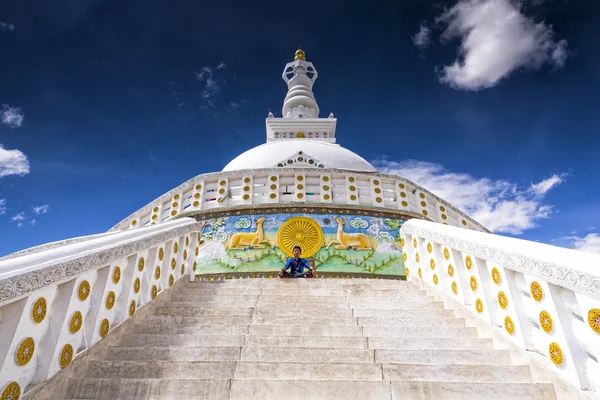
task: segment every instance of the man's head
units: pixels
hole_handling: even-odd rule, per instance
[[[296,246],[293,248],[293,252],[294,258],[299,258],[299,257],[301,253],[301,248],[300,246]]]

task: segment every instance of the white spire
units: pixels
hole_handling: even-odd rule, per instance
[[[283,72],[282,77],[288,86],[288,92],[285,98],[282,110],[282,114],[283,118],[318,118],[319,114],[319,108],[312,91],[312,87],[318,75],[312,63],[306,61],[304,50],[297,50],[295,56],[295,60],[287,64]]]

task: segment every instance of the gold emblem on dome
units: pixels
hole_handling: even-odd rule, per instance
[[[45,318],[47,310],[47,303],[45,298],[44,297],[40,297],[32,306],[31,313],[32,318],[35,323],[40,323]]]
[[[458,289],[457,284],[454,280],[451,287],[453,292],[456,296],[458,293]]]
[[[158,257],[160,261],[162,261],[164,257],[164,250],[161,246],[161,248],[159,248]]]
[[[500,291],[498,294],[498,303],[502,309],[504,309],[506,308],[508,304],[508,300],[507,297],[503,291]]]
[[[134,288],[134,293],[138,294],[137,293],[139,292],[141,284],[140,278],[136,278],[135,282],[134,283],[133,290]]]
[[[293,251],[294,246],[300,246],[302,250],[302,256],[308,258],[314,255],[320,250],[324,243],[324,236],[321,228],[316,221],[307,217],[294,217],[287,220],[282,224],[277,233],[277,244],[286,256],[293,256]]]
[[[553,326],[553,322],[551,316],[547,311],[544,310],[540,312],[539,320],[540,324],[540,325],[545,332],[548,333],[552,330]]]
[[[495,267],[494,267],[491,272],[492,277],[495,284],[499,284],[501,280],[501,276],[499,270]]]
[[[421,279],[422,279],[422,271],[420,267],[418,269],[418,274]]]
[[[543,297],[543,293],[541,285],[536,281],[533,281],[530,286],[530,288],[531,294],[533,299],[537,301],[541,301]]]
[[[80,284],[78,290],[78,296],[79,300],[84,301],[88,298],[89,295],[91,290],[89,282],[87,280],[83,280]]]
[[[514,333],[515,326],[510,316],[507,316],[504,321],[504,325],[507,332],[508,333],[511,335]]]
[[[23,366],[29,363],[29,362],[33,356],[35,348],[35,344],[33,338],[29,337],[23,339],[19,345],[16,351],[15,356],[15,361],[19,366]]]
[[[449,264],[448,267],[448,275],[451,277],[453,277],[454,273],[454,269],[452,264]]]
[[[70,332],[74,334],[75,333],[79,331],[82,325],[82,315],[80,311],[75,311],[72,315],[70,320],[69,327]]]
[[[154,299],[156,298],[158,291],[158,289],[156,285],[153,285],[153,286],[151,290],[151,298]]]
[[[69,344],[65,344],[62,349],[60,354],[59,363],[59,364],[61,368],[65,368],[71,363],[73,356],[73,347]]]
[[[306,58],[305,53],[302,49],[298,49],[295,53],[294,61],[295,60],[301,60],[306,61]]]
[[[105,305],[108,310],[111,310],[115,304],[116,296],[114,291],[110,291],[107,296],[106,300]]]
[[[588,322],[592,330],[597,333],[600,334],[600,309],[594,308],[588,312]]]
[[[475,277],[473,275],[470,279],[470,286],[472,291],[475,292],[477,289],[477,281]]]
[[[129,314],[130,318],[131,316],[132,318],[135,313],[136,309],[136,301],[134,300],[132,300],[129,307]]]
[[[430,266],[433,271],[435,268],[435,262],[433,258],[431,258],[430,261]]]
[[[482,300],[478,298],[477,300],[476,298],[476,309],[478,313],[482,313],[483,311],[483,305]]]
[[[118,284],[120,280],[121,274],[120,267],[118,266],[116,266],[113,271],[112,279],[114,284]]]
[[[139,271],[143,271],[145,265],[145,261],[143,257],[141,257],[138,262],[138,267]]]
[[[101,337],[104,338],[108,333],[110,328],[110,324],[107,318],[103,319],[100,325],[99,332]]]
[[[468,270],[472,270],[471,269],[473,265],[473,262],[471,257],[470,256],[466,256],[465,261],[465,265]]]
[[[563,361],[563,357],[562,350],[558,343],[554,342],[552,342],[549,346],[549,354],[552,361],[555,365],[561,365]]]
[[[170,273],[168,284],[169,282],[169,287],[172,287],[174,283],[174,276],[171,274]]]
[[[428,244],[427,242],[427,249],[428,253],[431,253],[433,249],[432,246],[433,245],[429,242]]]
[[[18,383],[13,381],[6,385],[4,389],[0,398],[2,400],[16,400],[20,399],[21,390],[19,385]]]
[[[434,274],[433,277],[433,281],[436,286],[438,283],[438,278],[437,274]]]
[[[445,247],[443,251],[444,258],[449,261],[450,255],[449,249]]]

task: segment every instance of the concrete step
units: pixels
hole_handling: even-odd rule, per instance
[[[453,310],[449,309],[424,309],[414,308],[416,309],[402,310],[391,310],[357,309],[353,309],[353,315],[357,317],[371,317],[394,318],[411,318],[416,319],[424,317],[438,317],[453,318],[454,316]]]
[[[254,312],[254,308],[244,308],[228,307],[220,308],[188,307],[174,307],[165,305],[167,306],[158,307],[154,310],[155,315],[171,315],[194,316],[251,316]]]
[[[445,338],[432,338],[416,337],[412,338],[398,337],[368,337],[368,348],[372,349],[391,350],[430,350],[434,349],[441,350],[493,350],[493,343],[491,339],[482,339],[466,337],[459,339],[449,340]]]
[[[254,325],[276,325],[293,326],[298,325],[302,326],[311,325],[345,326],[357,326],[357,318],[353,317],[344,317],[330,318],[326,317],[322,318],[317,316],[313,317],[307,316],[258,316],[254,315],[252,323]]]
[[[260,295],[233,295],[205,294],[185,293],[185,295],[174,295],[167,300],[178,301],[195,301],[208,302],[223,306],[235,306],[238,304],[254,304],[258,299]]]
[[[260,295],[262,289],[259,287],[210,287],[206,288],[190,287],[183,291],[177,291],[176,293],[172,293],[171,296],[181,297],[184,293],[190,295],[203,295],[208,296],[223,295],[227,296],[230,295],[234,295],[238,296],[243,295]]]
[[[297,307],[291,303],[290,306],[286,308],[272,308],[258,307],[254,313],[254,321],[256,318],[280,317],[284,317],[288,316],[293,317],[308,317],[313,316],[316,314],[321,318],[340,318],[353,317],[353,311],[350,309],[332,309],[322,308],[318,310],[318,312],[309,305],[305,307]]]
[[[367,363],[338,363],[334,364],[308,363],[265,363],[239,362],[235,368],[235,379],[259,379],[282,380],[355,380],[382,381],[382,368],[381,364]]]
[[[257,325],[250,325],[247,332],[251,335],[276,336],[284,337],[289,336],[316,336],[329,337],[333,336],[340,337],[362,337],[363,331],[361,327],[357,326],[336,326],[320,325],[304,326],[298,325],[294,326]]]
[[[140,347],[110,346],[105,355],[105,360],[118,361],[183,361],[236,361],[240,360],[241,347]]]
[[[330,304],[332,303],[337,304],[341,303],[346,304],[346,296],[317,296],[297,295],[292,294],[292,295],[260,295],[257,304],[265,303],[282,303],[286,304],[293,303],[325,303]]]
[[[241,351],[241,362],[248,362],[271,363],[374,363],[374,350],[358,349],[350,349],[326,348],[274,347],[270,348],[264,347],[250,347],[244,346]]]
[[[438,327],[408,326],[401,327],[389,326],[362,326],[364,337],[405,338],[441,338],[446,339],[461,340],[465,338],[477,338],[477,330],[473,327],[449,327],[442,329]]]
[[[192,376],[197,379],[229,379],[233,377],[236,366],[236,362],[187,362],[165,361],[90,361],[87,370],[86,377],[91,378],[142,378],[169,379],[180,378],[183,376]]]
[[[420,318],[416,319],[412,318],[384,317],[358,317],[358,326],[374,326],[381,327],[392,326],[396,328],[405,327],[435,327],[439,328],[454,327],[465,327],[465,320],[462,318],[428,317]]]
[[[528,366],[522,365],[453,365],[441,364],[437,365],[419,364],[383,364],[383,380],[404,381],[458,382],[466,383],[469,382],[531,382],[531,374]]]
[[[244,343],[244,335],[205,335],[183,334],[124,334],[121,342],[121,346],[132,347],[211,347],[221,346],[228,347],[242,346]]]
[[[192,317],[194,316],[170,315],[151,315],[140,321],[144,323],[151,324],[167,325],[171,326],[176,325],[204,324],[205,325],[248,325],[252,323],[252,316],[200,316]]]
[[[174,326],[166,325],[140,324],[136,324],[133,330],[134,333],[145,334],[186,334],[209,335],[243,335],[248,333],[248,325],[172,325]]]
[[[245,346],[257,347],[276,348],[280,347],[287,348],[319,348],[342,349],[367,349],[367,338],[357,337],[331,336],[311,336],[307,335],[299,336],[281,336],[259,335],[246,335]]]
[[[417,290],[407,290],[403,288],[398,290],[392,289],[346,289],[345,292],[347,296],[355,298],[367,297],[382,298],[390,299],[412,297],[421,297],[428,298],[425,291]]]
[[[439,302],[432,302],[424,298],[415,298],[408,301],[384,300],[379,299],[375,300],[371,298],[366,298],[359,300],[348,300],[349,306],[354,309],[367,309],[390,310],[399,310],[422,309],[443,309],[444,307],[443,303]]]
[[[509,351],[495,350],[439,350],[435,349],[425,350],[375,350],[375,362],[380,363],[419,364],[444,364],[479,365],[483,364],[492,365],[505,365],[511,363],[511,357]]]
[[[332,309],[341,310],[351,310],[349,304],[344,300],[337,302],[325,302],[303,301],[291,301],[283,299],[283,300],[277,302],[269,301],[263,301],[259,300],[255,305],[257,309],[281,309],[293,307],[302,308],[310,308],[314,310],[328,310]]]

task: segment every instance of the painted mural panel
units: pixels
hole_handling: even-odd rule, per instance
[[[249,272],[274,272],[280,269],[289,256],[294,245],[299,245],[303,248],[302,257],[313,259],[318,272],[373,274],[404,276],[405,272],[399,234],[403,220],[361,216],[322,214],[283,214],[232,216],[213,219],[204,222],[196,268],[196,274],[207,274]]]

